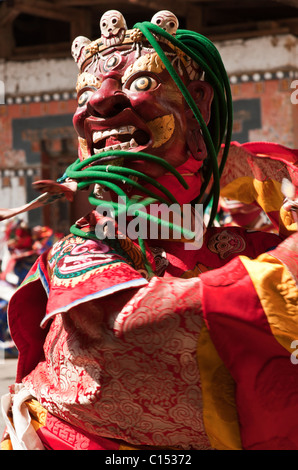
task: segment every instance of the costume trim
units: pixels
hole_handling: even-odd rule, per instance
[[[109,295],[118,291],[134,287],[141,287],[149,283],[148,281],[142,278],[133,280],[114,286],[105,289],[94,294],[88,295],[79,299],[75,300],[69,304],[55,310],[46,315],[39,326],[44,327],[49,319],[56,315],[56,314],[66,312],[72,308],[80,304]]]

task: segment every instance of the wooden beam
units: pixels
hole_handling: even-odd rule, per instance
[[[235,33],[245,31],[257,32],[262,30],[271,31],[278,29],[286,28],[289,29],[287,24],[280,24],[283,22],[273,21],[251,21],[247,22],[235,23],[222,24],[214,26],[208,26],[204,27],[204,33],[213,34]]]
[[[298,9],[298,0],[272,0],[274,1],[278,3],[279,3],[289,6],[293,7]]]
[[[149,9],[155,12],[162,10],[170,10],[178,16],[186,16],[187,8],[187,2],[182,2],[179,0],[163,0],[162,3],[158,0],[128,0],[128,3],[132,5],[139,6]]]
[[[1,27],[0,42],[0,57],[2,58],[9,59],[13,56],[13,52],[15,43],[13,33],[12,24],[5,24],[5,25]]]
[[[280,35],[289,33],[289,28],[278,28],[274,30],[261,30],[249,31],[245,30],[236,32],[214,34],[208,34],[207,32],[203,32],[204,35],[213,42],[237,39],[247,39],[256,37],[260,37],[274,35]]]
[[[188,4],[195,4],[196,7],[200,7],[202,6],[213,9],[222,9],[220,10],[231,9],[240,10],[250,8],[256,8],[260,7],[260,0],[240,0],[242,1],[236,0],[185,0],[186,8],[188,8]],[[261,4],[270,4],[273,0],[261,0]]]
[[[1,5],[0,3],[0,25],[1,29],[8,24],[13,22],[15,18],[20,14],[19,10],[13,6],[14,7],[8,7],[6,3],[2,3]],[[1,33],[2,35],[2,30]]]
[[[80,16],[80,11],[70,8],[62,8],[44,0],[15,0],[14,4],[16,9],[20,12],[35,16],[56,20],[67,22],[76,21]]]
[[[230,38],[231,39],[245,37],[258,37],[264,35],[289,34],[287,33],[297,34],[298,30],[298,17],[294,18],[287,18],[276,21],[264,21],[235,23],[213,26],[203,26],[200,32],[209,37],[215,37],[219,40]]]
[[[250,9],[251,11],[255,9],[256,11],[262,8],[272,8],[276,5],[273,5],[275,1],[278,2],[278,0],[260,0],[244,0],[241,1],[237,0],[225,0],[227,1],[219,0],[199,0],[196,2],[197,6],[203,5],[212,9],[217,8],[221,10],[235,10],[235,12],[239,10],[241,11],[246,9]],[[186,3],[193,1],[191,0],[186,0]]]
[[[192,31],[199,32],[199,33],[203,30],[204,24],[204,18],[205,8],[206,7],[202,6],[189,5],[187,9],[186,16],[186,28]]]
[[[83,7],[90,6],[99,6],[106,5],[107,9],[111,9],[112,7],[110,3],[106,0],[53,0],[53,4],[58,6],[58,5],[62,7],[68,7],[73,6],[71,7],[81,6],[85,6]],[[126,4],[129,2],[126,0],[117,0],[117,3],[121,3]]]
[[[297,16],[292,18],[281,18],[278,22],[280,25],[292,27],[292,26],[296,27],[298,22],[298,13]]]
[[[141,6],[149,9],[154,10],[158,9],[158,0],[128,0],[128,4],[129,3],[136,6]]]
[[[70,46],[70,42],[65,42],[61,43],[29,46],[22,46],[13,48],[13,53],[10,59],[13,60],[35,60],[41,58],[63,58],[67,57],[71,58]]]
[[[298,16],[297,18],[283,19],[282,18],[279,22],[279,25],[283,27],[288,27],[290,33],[293,35],[297,36],[298,34]]]
[[[80,16],[75,20],[71,22],[70,39],[71,41],[78,36],[84,36],[90,38],[91,38],[92,32],[92,21],[91,10],[89,10],[85,9],[80,11]]]

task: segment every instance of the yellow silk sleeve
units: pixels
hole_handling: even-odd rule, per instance
[[[198,343],[197,355],[201,379],[201,383],[203,399],[203,414],[205,429],[211,444],[214,449],[219,450],[241,450],[242,448],[238,419],[235,401],[235,384],[228,370],[221,360],[211,340],[207,327],[203,324]]]

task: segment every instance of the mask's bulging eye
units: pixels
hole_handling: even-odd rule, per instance
[[[88,101],[94,92],[95,90],[87,90],[81,94],[78,99],[78,105],[81,107],[85,105]]]
[[[137,92],[147,91],[151,90],[157,87],[158,83],[153,77],[149,76],[141,76],[137,78],[130,84],[129,88],[131,92],[132,91]]]

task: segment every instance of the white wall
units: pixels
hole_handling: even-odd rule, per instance
[[[45,93],[52,93],[64,91],[74,91],[78,72],[78,67],[71,58],[69,59],[56,59],[47,60],[43,59],[39,60],[19,62],[15,62],[9,61],[0,63],[0,78],[4,83],[6,96],[29,95],[33,95]]]
[[[26,187],[19,184],[19,177],[9,170],[5,170],[5,174],[9,175],[10,182],[10,186],[3,186],[3,177],[0,178],[0,191],[1,197],[0,208],[13,208],[21,206],[26,203]],[[26,216],[22,216],[23,219],[27,217]]]
[[[224,64],[229,75],[259,72],[263,73],[281,70],[287,70],[291,69],[296,70],[298,66],[298,39],[294,36],[289,34],[285,35],[269,36],[243,40],[226,41],[219,43],[215,43],[220,53]]]
[[[290,69],[296,70],[298,63],[298,41],[296,37],[289,34],[283,35],[260,37],[251,39],[227,41],[215,43],[222,57],[225,66],[229,75],[259,72],[263,73],[272,71]],[[77,66],[71,57],[65,59],[39,60],[20,62],[4,61],[0,62],[0,78],[5,84],[6,96],[31,95],[68,91],[74,92],[78,70]]]

